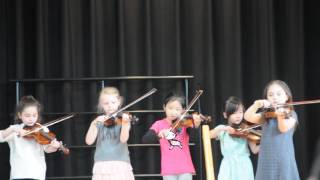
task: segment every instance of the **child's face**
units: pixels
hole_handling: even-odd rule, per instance
[[[235,112],[229,116],[228,121],[229,124],[240,124],[242,122],[244,114],[244,111],[242,106],[239,106],[239,107],[236,112]]]
[[[279,104],[283,104],[287,102],[288,101],[288,97],[283,88],[277,84],[272,84],[269,88],[267,92],[267,100],[273,105]]]
[[[121,104],[119,97],[115,95],[111,95],[106,94],[102,95],[101,95],[99,104],[102,108],[106,114],[109,114],[114,112],[117,111],[120,106],[120,102]]]
[[[32,126],[37,122],[39,115],[39,114],[38,110],[36,106],[27,106],[29,107],[25,107],[22,112],[18,114],[19,119],[21,119],[24,124],[28,126]]]
[[[181,104],[178,100],[173,100],[175,101],[170,101],[163,107],[167,118],[172,119],[174,119],[178,117],[182,114],[184,109]]]

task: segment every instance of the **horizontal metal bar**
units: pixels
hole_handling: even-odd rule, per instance
[[[97,114],[97,112],[93,112],[87,111],[89,112],[43,112],[42,115],[53,115],[74,114],[84,115],[89,114],[89,115],[92,114]],[[129,110],[124,112],[133,113],[162,113],[165,111],[161,110]]]
[[[97,114],[97,112],[93,112],[90,111],[86,112],[42,112],[41,115],[65,115],[69,114],[82,115],[86,115]],[[147,113],[164,113],[164,111],[162,110],[130,110],[128,111],[124,111],[132,114],[138,113],[142,113],[140,114]],[[192,109],[188,111],[193,112],[196,111]],[[12,113],[10,113],[10,116],[14,116],[14,114]]]
[[[128,144],[128,147],[153,147],[160,146],[160,144]],[[97,147],[93,145],[88,146],[90,145],[69,145],[71,146],[66,146],[70,149],[74,149],[89,148],[93,148]],[[189,146],[194,146],[197,144],[193,143],[189,143]]]
[[[192,75],[182,75],[180,76],[128,76],[110,77],[102,77],[84,78],[44,78],[26,79],[10,79],[9,82],[55,82],[76,81],[94,81],[113,80],[143,80],[162,79],[191,79],[195,77]]]
[[[46,177],[46,179],[78,179],[76,180],[81,179],[90,179],[93,177],[91,176],[61,176],[59,177]],[[163,175],[159,174],[134,174],[135,177],[160,177]],[[192,176],[196,176],[195,174]]]

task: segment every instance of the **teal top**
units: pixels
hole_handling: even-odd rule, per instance
[[[97,140],[96,149],[94,157],[94,161],[122,161],[130,163],[130,159],[129,154],[128,147],[127,143],[121,143],[120,140],[121,125],[115,125],[111,127],[105,127],[102,123],[98,123],[97,125],[98,131],[98,135]]]
[[[250,159],[250,152],[248,146],[247,140],[245,139],[230,136],[228,132],[224,131],[222,131],[218,136],[217,140],[220,140],[221,154],[222,152],[223,158],[220,167],[218,176],[218,180],[237,180],[241,179],[246,180],[254,180],[254,175],[253,170],[252,163]],[[220,125],[217,127],[225,127],[225,125]]]

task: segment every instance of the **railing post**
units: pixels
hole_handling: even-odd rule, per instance
[[[101,88],[102,90],[105,86],[104,80],[102,80],[101,83]]]
[[[20,97],[20,84],[18,80],[16,83],[16,105],[18,105]]]
[[[189,87],[189,83],[187,78],[185,78],[185,95],[186,99],[185,97],[186,105],[187,107],[188,105],[188,100],[189,92],[188,87],[189,89],[188,85]]]

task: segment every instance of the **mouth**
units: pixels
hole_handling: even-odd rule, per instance
[[[241,123],[242,120],[240,119],[238,120],[236,120],[235,123],[237,124]]]
[[[32,126],[36,123],[30,122],[29,122],[25,125],[30,126]]]

